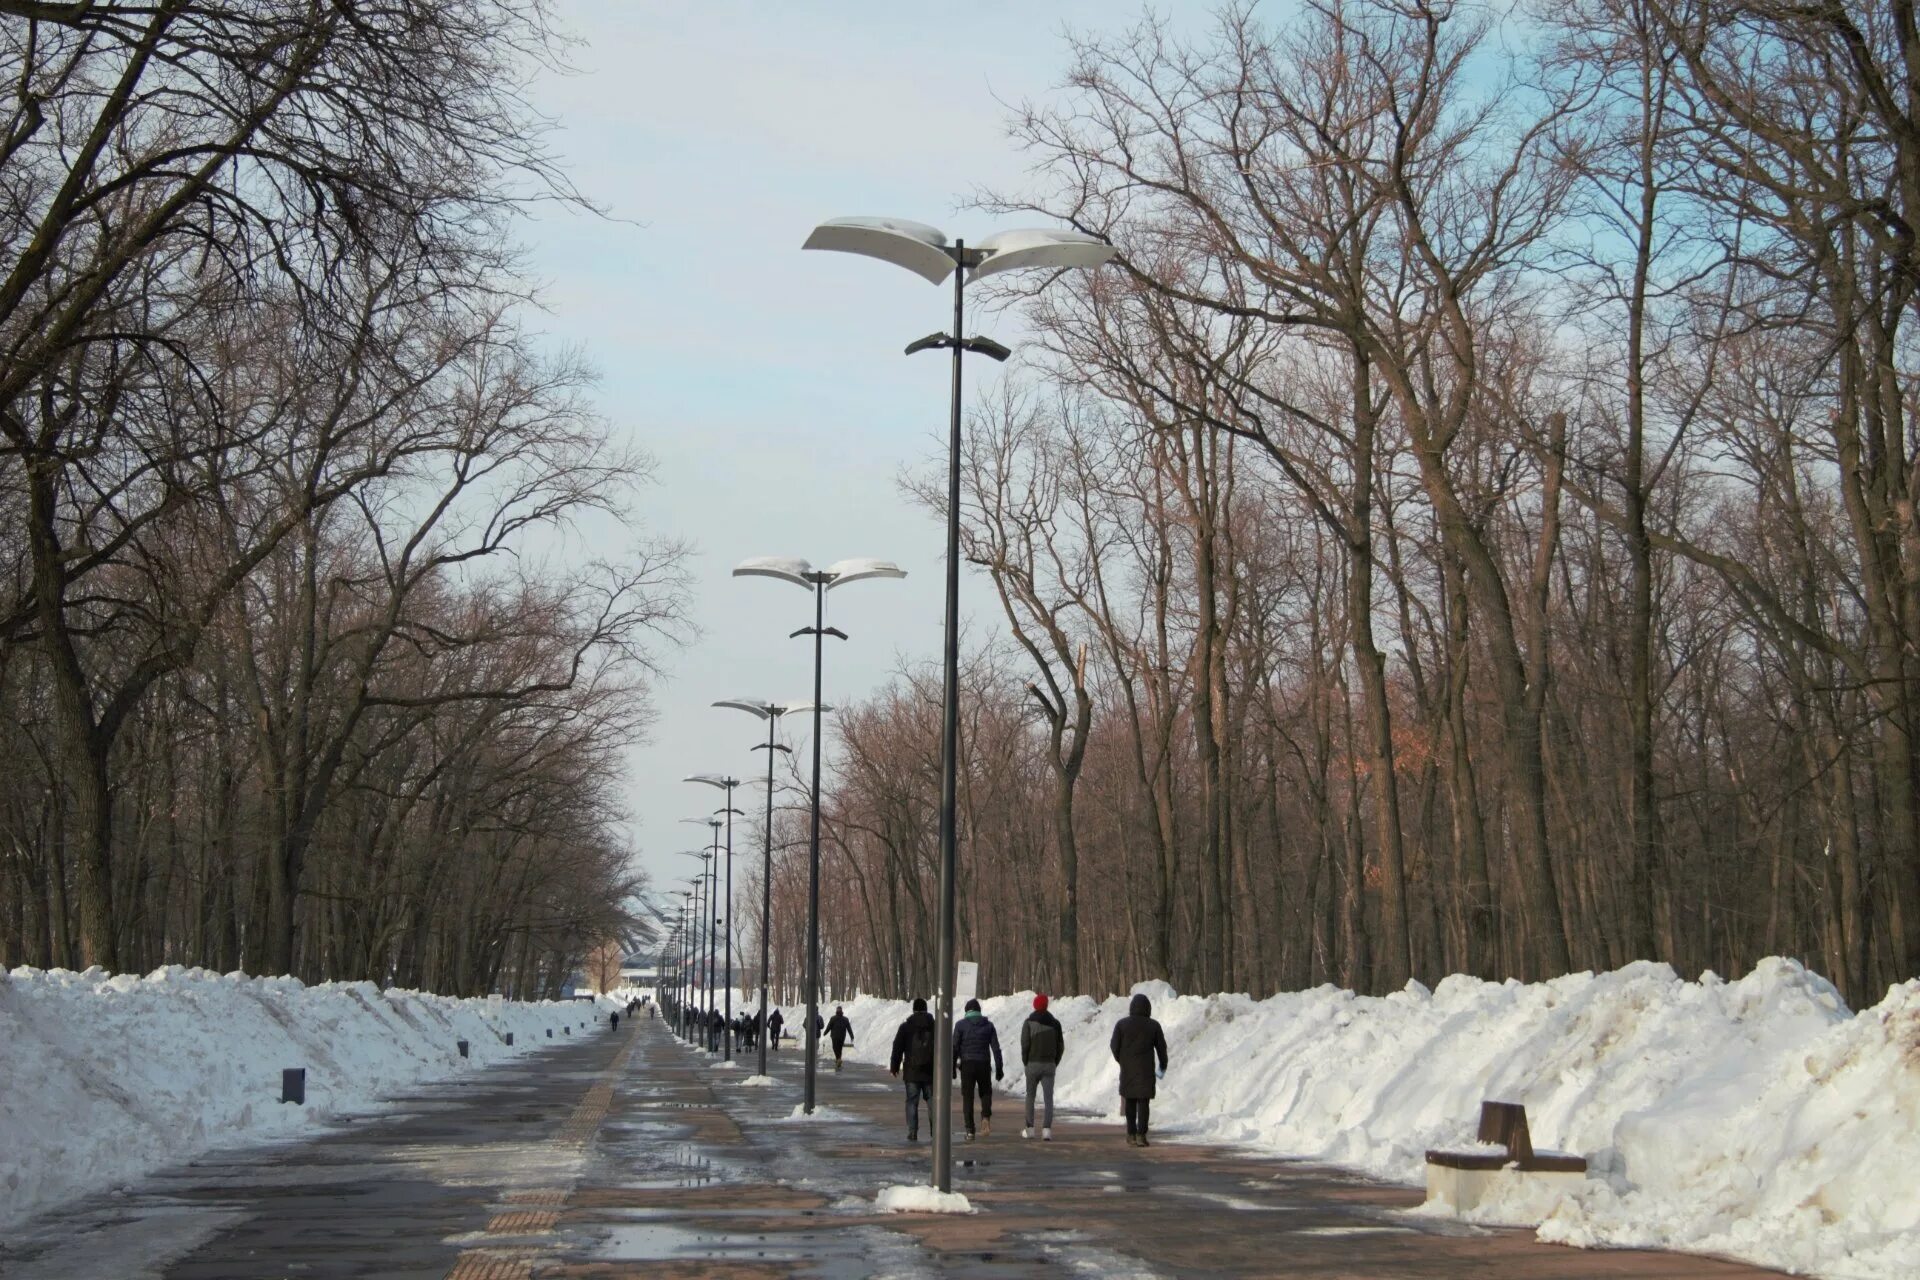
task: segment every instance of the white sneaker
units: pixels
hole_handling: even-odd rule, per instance
[[[1028,1127],[1029,1128],[1023,1128],[1021,1135],[1023,1139],[1030,1139],[1034,1136],[1034,1132],[1032,1128]]]
[[[1051,1141],[1051,1131],[1050,1127],[1043,1127],[1041,1132],[1043,1141]]]

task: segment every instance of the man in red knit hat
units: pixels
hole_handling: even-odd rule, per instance
[[[1048,1010],[1048,997],[1042,992],[1034,997],[1032,1012],[1022,1026],[1020,1038],[1020,1052],[1026,1079],[1026,1113],[1022,1138],[1032,1138],[1034,1133],[1036,1091],[1044,1091],[1043,1125],[1040,1129],[1041,1140],[1050,1141],[1054,1106],[1055,1073],[1064,1053],[1064,1034],[1060,1023]]]

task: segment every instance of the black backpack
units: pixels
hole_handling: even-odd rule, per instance
[[[906,1068],[917,1074],[932,1071],[935,1047],[934,1028],[930,1025],[916,1027],[910,1038],[905,1057]]]

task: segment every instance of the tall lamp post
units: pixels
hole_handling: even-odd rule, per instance
[[[725,816],[725,848],[726,866],[724,946],[725,1020],[725,1059],[730,1062],[733,1057],[733,1021],[731,1003],[733,987],[731,947],[732,937],[732,899],[731,865],[733,853],[731,846],[731,817],[742,812],[732,807],[731,798],[733,789],[740,785],[740,780],[727,775],[709,774],[697,774],[686,777],[683,781],[696,782],[716,787],[725,793],[726,803],[721,811]]]
[[[907,574],[892,562],[873,559],[848,559],[816,571],[805,559],[785,557],[755,557],[741,562],[733,571],[734,576],[763,576],[793,583],[813,592],[816,606],[814,627],[793,630],[789,638],[811,635],[814,639],[814,684],[807,954],[805,976],[805,1043],[803,1112],[811,1115],[815,1107],[818,1050],[819,898],[819,859],[821,739],[823,640],[828,634],[845,641],[846,633],[824,625],[824,608],[827,591],[849,583],[870,578],[904,578]]]
[[[767,743],[755,745],[755,750],[765,749],[768,753],[763,871],[763,898],[761,923],[760,972],[757,1047],[758,1052],[757,1075],[765,1077],[768,1071],[767,1048],[765,1029],[769,1011],[771,864],[774,776],[776,752],[791,753],[789,748],[777,742],[778,722],[783,715],[811,709],[814,704],[799,702],[776,703],[757,698],[737,698],[716,701],[713,706],[741,710],[765,720],[768,727]]]
[[[935,1063],[950,1061],[956,950],[956,794],[958,715],[958,616],[960,471],[962,408],[962,355],[968,351],[1004,362],[1012,352],[984,336],[963,337],[965,281],[1020,268],[1060,269],[1098,266],[1114,256],[1114,247],[1086,233],[1054,229],[1022,229],[995,233],[971,247],[926,224],[891,218],[854,217],[830,220],[815,227],[802,248],[846,252],[880,259],[913,272],[937,286],[953,277],[953,325],[950,333],[933,333],[906,346],[906,354],[943,348],[952,350],[946,562],[939,903],[939,931]],[[951,1190],[951,1077],[945,1069],[936,1069],[933,1115],[933,1184],[943,1193]]]

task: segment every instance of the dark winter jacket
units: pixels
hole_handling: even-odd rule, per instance
[[[843,1013],[838,1012],[826,1023],[826,1032],[836,1049],[853,1040],[851,1023]]]
[[[922,1010],[910,1014],[897,1029],[890,1056],[890,1071],[901,1075],[905,1083],[932,1084],[934,1076],[936,1024],[931,1013]]]
[[[991,1058],[996,1074],[1004,1072],[1002,1052],[994,1024],[983,1015],[970,1015],[959,1019],[953,1034],[953,1066],[956,1071],[963,1061],[985,1064]]]
[[[1064,1035],[1062,1026],[1049,1011],[1040,1010],[1032,1013],[1022,1025],[1020,1040],[1020,1051],[1022,1064],[1029,1067],[1055,1066],[1063,1059]]]
[[[1116,1022],[1110,1041],[1110,1052],[1119,1065],[1119,1094],[1125,1099],[1152,1099],[1155,1095],[1155,1057],[1162,1071],[1169,1061],[1162,1027],[1151,1015],[1150,1001],[1144,994],[1135,994],[1130,1001],[1129,1015]]]
[[[776,1040],[780,1039],[784,1020],[782,1015],[777,1009],[770,1017],[768,1024],[772,1038]]]

